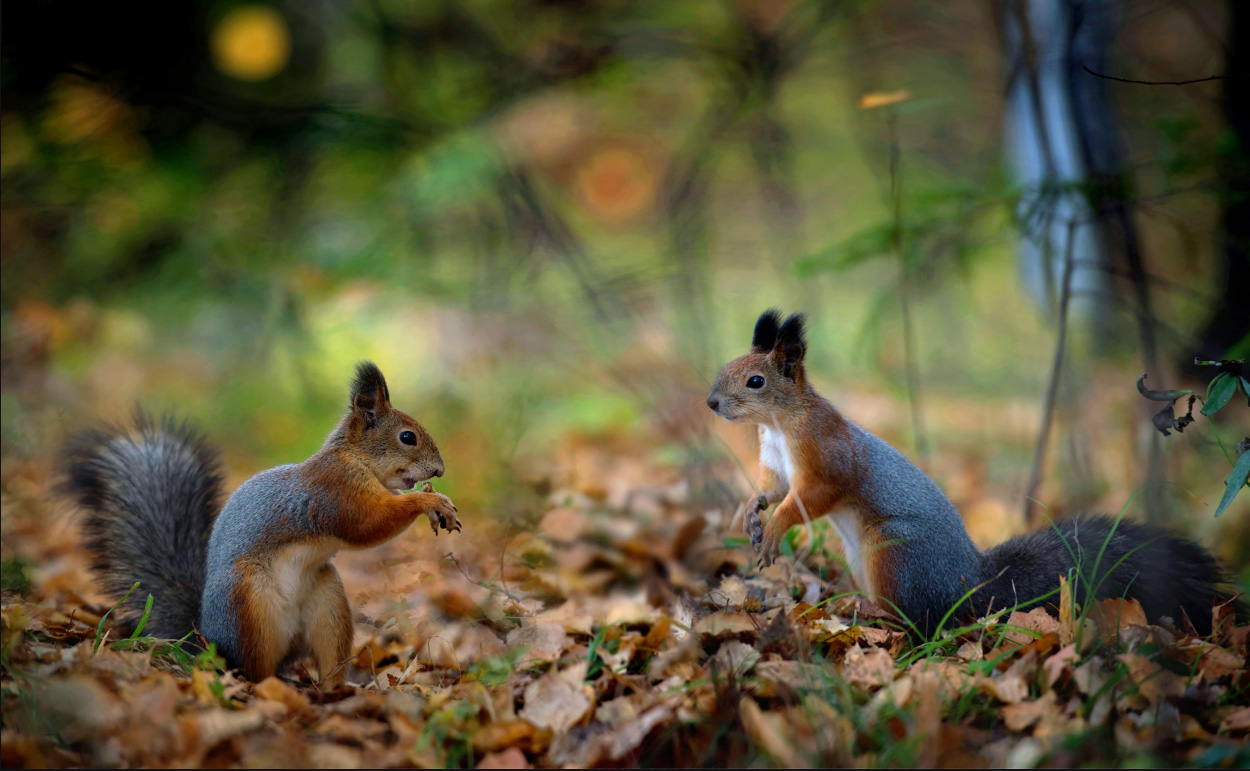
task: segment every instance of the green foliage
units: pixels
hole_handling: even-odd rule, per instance
[[[10,557],[4,559],[0,566],[0,584],[5,592],[13,592],[22,596],[31,590],[31,583],[28,571],[31,563],[19,557]]]
[[[488,687],[502,684],[506,682],[516,669],[517,662],[530,650],[530,646],[519,646],[508,650],[497,656],[486,657],[471,668],[466,675],[466,679],[475,680]]]
[[[1242,452],[1237,461],[1225,480],[1225,491],[1215,512],[1216,518],[1226,510],[1234,498],[1241,489],[1249,484],[1250,474],[1250,449]]]
[[[98,652],[101,645],[104,641],[105,637],[104,628],[105,622],[112,612],[125,602],[133,591],[140,585],[139,582],[135,582],[122,598],[109,609],[101,618],[97,626],[95,642],[93,648],[93,652]],[[151,597],[149,594],[149,606],[150,608]]]

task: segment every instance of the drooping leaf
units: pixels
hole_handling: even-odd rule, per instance
[[[1214,516],[1218,517],[1230,504],[1242,487],[1246,485],[1247,479],[1250,475],[1250,451],[1241,454],[1237,462],[1226,478],[1225,482],[1226,488]]]
[[[1221,373],[1209,384],[1208,395],[1201,412],[1208,417],[1216,413],[1220,409],[1225,406],[1236,392],[1237,379],[1227,373]]]
[[[1186,427],[1194,421],[1192,412],[1196,396],[1191,393],[1188,403],[1188,411],[1186,415],[1176,418],[1174,411],[1174,403],[1169,404],[1152,418],[1153,425],[1165,436],[1170,436],[1170,429],[1174,429],[1179,432],[1183,432]]]
[[[1137,390],[1146,398],[1155,401],[1174,401],[1182,397],[1194,393],[1189,389],[1181,389],[1162,391],[1158,391],[1146,388],[1144,384],[1147,374],[1142,374],[1137,381]]]

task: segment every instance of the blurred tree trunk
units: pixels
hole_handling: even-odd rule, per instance
[[[1089,315],[1102,346],[1110,340],[1105,299],[1111,296],[1107,275],[1113,266],[1122,266],[1132,282],[1131,314],[1135,320],[1143,359],[1151,372],[1158,358],[1148,282],[1131,205],[1132,188],[1118,125],[1107,91],[1109,83],[1085,71],[1105,72],[1115,27],[1116,5],[1112,0],[1007,0],[1001,17],[1009,70],[1005,132],[1009,157],[1023,192],[1018,210],[1023,236],[1019,249],[1023,283],[1035,301],[1049,313],[1055,306],[1056,290],[1062,270],[1062,240],[1068,218],[1090,223],[1079,229],[1074,251],[1076,271],[1073,277],[1074,309]]]
[[[1132,187],[1117,121],[1108,95],[1108,82],[1085,71],[1106,72],[1109,51],[1114,37],[1117,5],[1113,0],[1005,0],[1000,18],[1009,69],[1005,119],[1006,147],[1023,193],[1016,209],[1022,233],[1019,256],[1022,279],[1030,295],[1049,314],[1053,314],[1064,261],[1063,242],[1069,220],[1078,222],[1072,253],[1075,268],[1071,278],[1072,311],[1093,326],[1097,347],[1105,350],[1112,337],[1106,300],[1118,300],[1111,292],[1108,277],[1114,266],[1122,266],[1132,285],[1132,299],[1127,302],[1136,327],[1144,370],[1157,373],[1158,354],[1148,279],[1132,209]],[[1157,436],[1152,436],[1146,475],[1145,507],[1148,519],[1160,519],[1166,503],[1161,488],[1161,450]]]
[[[1199,349],[1193,353],[1204,359],[1221,359],[1250,332],[1250,78],[1231,77],[1223,81],[1223,104],[1226,120],[1237,141],[1233,157],[1224,166],[1224,198],[1222,259],[1223,276],[1213,314],[1199,338]],[[1230,74],[1250,73],[1250,7],[1242,0],[1228,0],[1230,38],[1228,43],[1229,59],[1225,70]],[[1187,354],[1182,359],[1183,366],[1193,372],[1192,357]]]

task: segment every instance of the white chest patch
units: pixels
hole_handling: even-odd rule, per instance
[[[307,544],[293,545],[282,549],[272,558],[270,578],[273,623],[277,626],[280,638],[292,639],[300,632],[301,618],[301,609],[307,605],[317,586],[316,575],[337,550],[337,544],[315,542]]]
[[[790,454],[785,435],[782,431],[765,426],[761,426],[760,433],[760,462],[774,472],[785,482],[789,483],[794,474],[794,464]]]
[[[843,507],[830,512],[829,519],[843,544],[845,557],[856,584],[862,591],[871,594],[876,591],[869,581],[865,568],[861,546],[859,519],[857,513],[851,507]]]

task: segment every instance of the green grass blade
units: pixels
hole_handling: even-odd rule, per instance
[[[153,604],[153,597],[150,593],[146,599],[144,611],[135,629],[130,636],[132,640],[139,637],[147,622],[150,616]]]
[[[139,582],[135,582],[134,584],[118,602],[107,611],[101,619],[97,627],[97,635],[93,649],[93,652],[98,652],[100,646],[103,640],[103,630],[104,624],[109,615],[121,605],[140,584]]]

